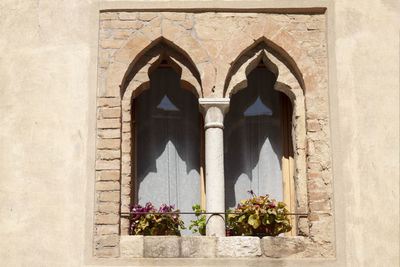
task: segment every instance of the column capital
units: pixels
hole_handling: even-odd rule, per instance
[[[200,109],[204,117],[204,129],[211,128],[219,128],[223,129],[223,120],[226,113],[228,112],[229,108],[230,98],[199,98]]]
[[[229,110],[230,98],[199,98],[199,102],[201,109],[201,110],[203,113],[210,107],[216,107],[220,109],[224,114]]]

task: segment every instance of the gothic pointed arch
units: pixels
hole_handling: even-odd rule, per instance
[[[305,104],[305,98],[303,89],[301,83],[301,75],[296,74],[294,67],[290,67],[288,62],[278,58],[275,51],[269,47],[268,42],[260,41],[246,49],[240,55],[231,66],[230,71],[226,79],[224,91],[224,97],[230,98],[239,91],[247,87],[248,83],[248,76],[259,64],[263,65],[275,76],[276,80],[273,86],[274,90],[279,91],[288,96],[293,108],[291,132],[293,133],[292,140],[294,152],[295,174],[291,177],[291,181],[284,181],[284,184],[292,184],[293,188],[283,189],[286,195],[290,193],[291,197],[286,197],[285,202],[291,202],[289,205],[292,212],[300,210],[305,212],[307,208],[306,166],[306,153],[305,149],[306,145]],[[295,178],[296,183],[292,182]]]
[[[163,30],[156,30],[153,25],[149,23],[139,31],[132,35],[126,42],[113,56],[113,60],[108,69],[108,73],[113,74],[107,76],[105,83],[105,96],[111,97],[116,96],[121,96],[122,91],[129,81],[129,76],[132,74],[143,59],[143,56],[161,44],[168,47],[186,61],[186,66],[190,66],[193,76],[195,76],[199,84],[201,84],[200,79],[208,69],[208,64],[209,57],[207,52],[202,46],[191,34],[186,32],[183,27],[177,27],[173,29],[178,32],[174,35],[169,34],[172,26],[169,24],[164,25]]]
[[[203,96],[200,74],[193,61],[184,51],[164,38],[159,38],[155,44],[145,48],[145,52],[138,53],[139,57],[134,60],[134,64],[130,64],[128,69],[124,75],[120,89],[122,114],[121,135],[122,142],[121,147],[121,181],[123,181],[121,193],[121,212],[129,212],[129,208],[132,203],[136,202],[137,182],[134,178],[134,173],[137,168],[136,162],[133,158],[135,146],[133,141],[137,137],[133,137],[134,133],[132,126],[137,122],[132,118],[133,110],[133,100],[139,96],[144,91],[150,88],[150,74],[161,65],[166,64],[171,67],[177,73],[180,78],[180,87],[193,93],[194,96],[198,98]],[[121,222],[121,232],[127,232],[126,224]]]
[[[318,86],[317,79],[317,75],[314,61],[292,36],[283,28],[271,19],[267,18],[254,25],[249,25],[241,34],[230,40],[233,45],[224,52],[225,56],[224,58],[228,60],[229,67],[220,69],[221,73],[217,76],[220,83],[221,79],[225,79],[223,83],[225,95],[227,85],[232,72],[236,65],[240,64],[240,60],[244,57],[242,56],[261,44],[264,44],[267,50],[282,62],[293,74],[304,91],[311,91],[316,90]]]
[[[171,44],[168,40],[160,39],[157,44],[153,46],[137,60],[135,64],[130,67],[130,71],[126,73],[123,81],[121,85],[121,96],[123,100],[131,97],[135,97],[146,87],[149,80],[149,73],[156,69],[163,60],[167,61],[181,77],[181,86],[186,89],[191,91],[198,97],[202,97],[203,93],[202,91],[200,74],[197,68],[192,61],[192,60],[185,55],[182,50]]]

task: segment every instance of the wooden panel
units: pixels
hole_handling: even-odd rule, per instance
[[[137,152],[137,123],[136,125],[137,119],[137,114],[136,101],[137,100],[133,99],[131,105],[131,133],[134,133],[131,137],[131,143],[133,144],[133,148],[131,154],[131,189],[132,187],[131,196],[131,205],[135,205],[138,204],[138,191],[137,170],[137,161],[138,157]]]
[[[281,105],[281,127],[282,149],[282,177],[283,187],[284,201],[287,205],[289,212],[295,213],[295,202],[294,169],[294,152],[292,138],[292,117],[293,111],[291,103],[288,97],[281,92],[280,101]],[[292,236],[296,235],[297,230],[296,223],[296,216],[290,216],[292,226],[292,230],[284,235],[288,236]]]
[[[204,121],[202,115],[200,115],[200,179],[201,179],[200,183],[201,189],[200,187],[201,199],[201,204],[200,202],[201,209],[206,210],[206,183],[205,178],[206,180],[205,173],[205,136]]]

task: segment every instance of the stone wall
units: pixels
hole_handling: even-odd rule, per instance
[[[385,266],[399,266],[399,96],[399,0],[366,1],[330,0],[209,1],[93,0],[89,1],[1,0],[0,5],[1,53],[0,60],[0,125],[0,266],[286,266],[290,267]],[[96,105],[99,45],[99,15],[101,11],[139,9],[143,11],[168,10],[218,11],[225,10],[236,12],[247,9],[257,12],[286,12],[292,14],[325,9],[329,80],[329,126],[332,162],[331,166],[334,196],[330,203],[334,205],[335,223],[335,258],[287,258],[271,259],[267,256],[226,258],[102,258],[93,255],[94,243],[94,226],[96,131]],[[117,233],[118,225],[103,225],[95,227],[99,233]],[[107,182],[117,180],[111,170]],[[324,186],[324,182],[320,180],[313,186]],[[113,130],[108,136],[119,136]]]
[[[128,235],[129,219],[118,214],[128,212],[136,182],[131,179],[135,161],[131,156],[134,139],[132,125],[132,98],[149,87],[149,72],[157,66],[165,55],[180,70],[183,87],[187,87],[199,97],[208,98],[228,97],[247,86],[246,76],[260,61],[276,70],[277,80],[275,89],[288,95],[294,105],[293,124],[296,170],[295,180],[296,196],[296,212],[307,213],[309,217],[299,217],[296,222],[299,234],[308,237],[306,244],[317,249],[307,255],[311,257],[334,257],[333,234],[332,184],[329,133],[329,116],[325,14],[289,14],[206,12],[193,13],[187,12],[101,12],[100,16],[97,113],[96,195],[94,249],[97,257],[119,257],[119,235]]]

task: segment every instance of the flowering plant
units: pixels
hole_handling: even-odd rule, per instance
[[[268,194],[264,196],[256,196],[252,190],[248,191],[253,197],[247,200],[242,200],[240,204],[232,211],[239,214],[228,214],[227,218],[228,228],[233,229],[236,234],[241,235],[241,234],[248,235],[268,235],[275,236],[287,232],[291,230],[290,220],[288,215],[285,214],[288,213],[285,203],[281,202],[276,203],[276,200],[270,200]]]
[[[205,235],[206,233],[206,217],[203,213],[203,215],[200,214],[206,211],[202,209],[201,209],[199,204],[192,206],[192,210],[195,211],[196,220],[192,220],[189,222],[193,223],[189,226],[189,230],[192,230],[192,234],[193,233],[199,232],[201,235]]]
[[[130,230],[131,235],[176,235],[180,236],[180,232],[179,228],[186,229],[182,220],[179,215],[180,214],[174,213],[170,214],[169,212],[179,212],[179,210],[174,210],[174,206],[170,205],[162,204],[158,210],[153,206],[151,202],[149,202],[143,207],[140,205],[135,205],[131,207],[132,216]],[[135,212],[149,212],[146,214],[135,214]]]

